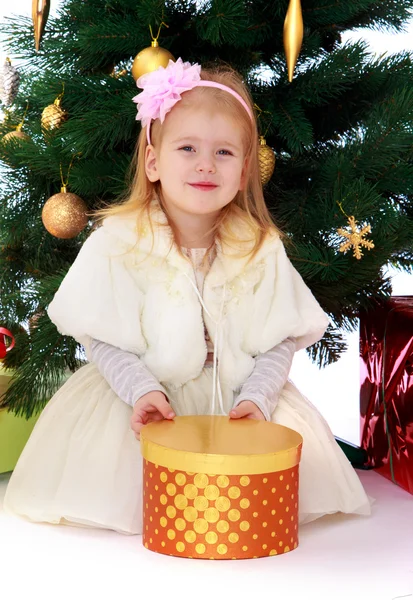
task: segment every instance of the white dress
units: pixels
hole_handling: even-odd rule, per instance
[[[10,479],[4,502],[4,509],[33,521],[108,528],[127,534],[138,534],[142,532],[142,462],[139,445],[130,427],[132,408],[120,399],[110,387],[92,362],[79,369],[55,394],[42,413]],[[304,439],[300,466],[299,509],[299,521],[303,524],[327,514],[339,512],[370,515],[370,504],[356,473],[335,440],[326,422],[314,406],[288,381],[281,392],[277,405],[272,414],[272,421],[298,431]],[[206,365],[200,375],[176,390],[165,386],[172,406],[177,415],[209,414],[213,381],[213,369]],[[234,403],[234,392],[222,385],[222,394],[225,411],[229,413]]]

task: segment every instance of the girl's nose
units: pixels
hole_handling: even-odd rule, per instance
[[[202,173],[215,173],[216,171],[215,163],[214,162],[211,158],[207,157],[200,157],[200,158],[196,166],[196,168],[197,172]]]

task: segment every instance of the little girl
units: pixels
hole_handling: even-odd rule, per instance
[[[297,430],[304,438],[300,474],[300,523],[334,512],[370,514],[370,505],[358,478],[320,414],[287,379],[294,352],[313,344],[322,337],[329,320],[286,256],[278,229],[273,223],[264,202],[257,155],[258,135],[252,100],[240,77],[232,70],[206,70],[179,60],[140,78],[137,85],[144,90],[136,96],[142,128],[138,142],[136,172],[127,201],[101,211],[102,225],[89,236],[47,310],[61,334],[71,335],[84,346],[89,361],[66,382],[46,406],[20,458],[6,492],[5,509],[34,521],[109,528],[129,535],[142,532],[140,430],[146,423],[188,414],[224,414],[233,419],[248,418],[269,420]]]

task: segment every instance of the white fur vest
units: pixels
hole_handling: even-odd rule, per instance
[[[230,247],[217,247],[217,255],[205,280],[203,298],[208,314],[203,309],[194,289],[195,279],[192,266],[171,244],[171,230],[167,227],[155,227],[153,236],[149,228],[137,231],[137,215],[109,217],[86,241],[48,308],[48,315],[62,334],[71,335],[85,347],[88,357],[90,339],[95,338],[138,355],[161,383],[177,388],[199,375],[203,368],[207,352],[204,334],[204,321],[213,342],[216,334],[215,324],[222,308],[223,313],[220,325],[222,348],[220,355],[220,382],[234,390],[238,389],[252,372],[256,355],[267,351],[289,336],[297,338],[297,350],[312,344],[321,338],[328,324],[327,317],[287,257],[281,241],[276,235],[268,236],[258,253],[251,262]]]

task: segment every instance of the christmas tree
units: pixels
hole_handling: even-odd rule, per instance
[[[260,132],[276,156],[274,173],[265,187],[266,200],[276,222],[286,234],[287,254],[333,322],[322,341],[308,350],[321,366],[336,361],[345,348],[342,333],[355,327],[359,310],[391,294],[391,283],[384,273],[387,264],[410,270],[413,257],[413,57],[407,52],[375,58],[364,43],[341,43],[342,32],[361,27],[401,30],[413,7],[413,0],[341,0],[328,4],[315,0],[303,1],[304,35],[293,78],[290,83],[282,37],[289,0],[212,0],[208,2],[143,0],[67,0],[56,16],[48,19],[38,52],[35,48],[32,19],[12,17],[3,24],[9,56],[24,60],[17,92],[17,81],[12,82],[4,119],[0,126],[0,158],[4,165],[0,197],[0,325],[14,332],[17,346],[6,355],[5,366],[15,369],[14,382],[1,402],[19,414],[28,415],[42,407],[61,383],[63,374],[77,369],[85,358],[74,339],[60,336],[45,310],[95,222],[92,216],[87,222],[84,215],[115,201],[127,190],[130,178],[129,166],[139,131],[135,105],[131,99],[138,92],[130,69],[135,56],[159,35],[159,45],[177,58],[201,64],[227,62],[244,74],[256,102]],[[77,210],[62,222],[58,217],[69,192],[79,196]],[[58,193],[57,204],[49,205],[48,230],[42,222],[42,212],[47,200]],[[52,227],[57,223],[59,238]]]

